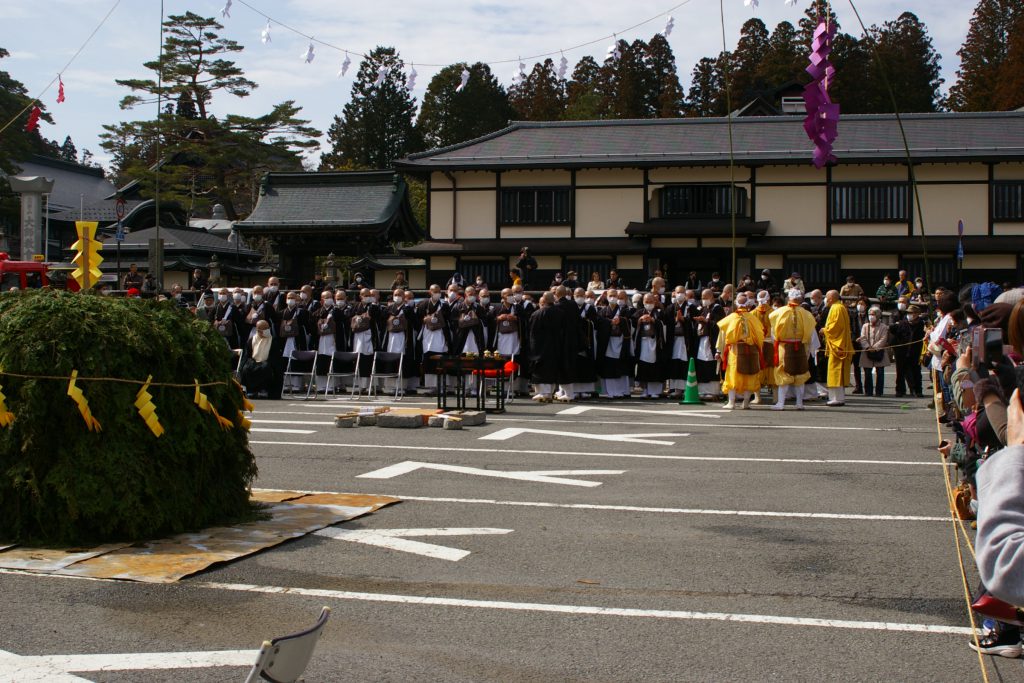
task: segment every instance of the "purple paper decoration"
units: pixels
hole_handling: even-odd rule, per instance
[[[838,161],[832,152],[832,144],[838,136],[838,124],[840,112],[840,104],[833,103],[828,92],[829,83],[835,77],[835,70],[829,59],[836,30],[836,25],[821,19],[815,30],[811,48],[810,63],[806,70],[812,76],[812,81],[805,87],[803,96],[807,115],[803,126],[814,147],[812,161],[817,169]]]

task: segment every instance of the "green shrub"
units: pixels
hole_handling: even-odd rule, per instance
[[[231,354],[216,332],[170,302],[116,299],[93,295],[45,290],[0,294],[0,370],[0,380],[8,409],[16,415],[13,425],[0,430],[0,540],[75,545],[115,540],[140,540],[249,518],[253,513],[247,491],[257,471],[244,429],[223,430],[214,417],[194,405],[194,388],[152,386],[149,390],[165,433],[157,439],[139,415],[134,403],[141,385],[83,379],[104,377],[143,381],[152,374],[154,383],[226,382],[202,389],[221,415],[235,422],[243,399],[231,381]],[[89,432],[75,402],[67,395],[68,379],[20,379],[13,374],[69,377],[73,369],[78,371],[80,387],[103,431]]]

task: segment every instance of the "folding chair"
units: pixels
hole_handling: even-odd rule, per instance
[[[350,393],[350,399],[354,399],[356,390],[358,386],[360,378],[359,371],[359,354],[352,352],[335,352],[330,359],[330,363],[326,377],[324,392],[325,399],[331,387],[332,378],[351,378],[352,382],[352,387]]]
[[[403,391],[402,382],[402,369],[404,357],[404,353],[375,352],[369,382],[369,397],[373,400],[375,393],[375,379],[395,379],[396,384],[394,400],[401,400],[400,395]]]
[[[240,372],[244,354],[242,349],[232,349],[231,351],[234,361],[234,368],[233,375],[235,379],[241,382],[241,377]]]
[[[293,350],[291,355],[288,360],[284,375],[285,384],[288,385],[288,379],[291,377],[297,377],[304,378],[307,383],[307,389],[306,394],[303,400],[308,400],[315,387],[315,364],[317,353],[316,351],[307,351]],[[291,387],[287,386],[289,395],[293,393]]]
[[[312,657],[316,645],[321,636],[330,614],[330,608],[325,606],[322,610],[316,624],[310,629],[264,642],[259,650],[256,661],[244,683],[257,683],[261,678],[272,683],[295,683],[303,673]]]

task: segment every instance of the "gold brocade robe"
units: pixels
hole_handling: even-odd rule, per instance
[[[750,314],[761,323],[763,335],[766,342],[772,341],[773,337],[772,329],[769,315],[773,312],[769,304],[759,304]],[[776,386],[775,368],[771,365],[771,358],[767,357],[763,358],[766,362],[760,374],[760,383],[762,387],[772,387]]]
[[[760,352],[764,339],[763,329],[759,320],[751,313],[739,310],[718,322],[719,332],[718,345],[726,361],[724,377],[722,385],[724,392],[757,392],[760,388],[760,374],[746,375],[738,373],[738,359],[737,344],[750,344]]]
[[[815,332],[815,320],[813,315],[801,306],[790,304],[776,310],[770,315],[770,319],[775,340],[779,365],[775,370],[777,385],[803,385],[810,379],[810,372],[793,375],[786,372],[784,360],[785,352],[785,344],[799,342],[803,344],[806,353],[810,352],[812,336]]]
[[[848,309],[841,303],[835,303],[830,307],[826,322],[822,329],[825,350],[828,361],[827,387],[836,388],[848,386],[850,382],[850,372],[854,350],[850,327],[850,319]]]

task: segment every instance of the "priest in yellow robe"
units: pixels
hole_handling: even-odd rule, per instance
[[[778,388],[778,399],[771,409],[783,410],[790,386],[794,389],[797,410],[803,410],[804,385],[810,379],[809,358],[812,352],[812,337],[816,332],[816,324],[813,314],[801,306],[804,296],[799,289],[793,288],[788,293],[788,304],[772,312],[769,317],[774,341],[774,350],[778,365],[774,368],[775,378]]]
[[[757,293],[756,304],[751,313],[761,324],[764,337],[764,349],[762,369],[760,375],[760,383],[761,389],[774,389],[777,385],[775,378],[774,353],[769,354],[769,349],[774,341],[770,319],[770,315],[773,311],[771,304],[771,294],[766,290],[762,290]],[[760,393],[756,392],[751,404],[760,404]],[[748,294],[748,304],[752,304]]]
[[[728,393],[728,402],[723,407],[734,410],[737,396],[742,397],[742,409],[749,409],[752,395],[760,390],[761,351],[764,338],[763,328],[756,317],[751,314],[746,293],[739,293],[736,298],[734,311],[719,322],[718,351],[718,360],[724,360],[723,392]]]
[[[826,405],[833,407],[845,405],[845,387],[849,384],[851,367],[854,351],[850,326],[850,316],[837,291],[831,289],[826,296],[826,304],[829,309],[828,315],[822,331],[828,366],[826,386],[830,397]]]

